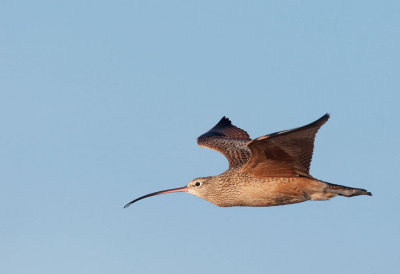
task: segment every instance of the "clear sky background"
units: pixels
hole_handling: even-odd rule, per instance
[[[64,1],[3,1],[0,6],[0,273],[41,273],[316,273],[398,273],[400,266],[399,168],[400,38],[400,1]],[[227,168],[227,160],[216,152],[196,146],[195,138],[214,126],[224,114],[254,138],[273,132],[308,124],[328,112],[332,117],[318,132],[311,170],[313,176],[329,182],[368,189],[374,197],[336,198],[326,201],[265,208],[221,208],[186,193],[172,194],[146,199],[124,210],[124,204],[137,197],[154,191],[183,186],[195,177],[219,174]]]

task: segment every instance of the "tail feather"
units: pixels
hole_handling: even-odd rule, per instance
[[[329,193],[333,193],[344,196],[349,197],[361,195],[365,195],[372,196],[372,193],[367,191],[368,190],[363,189],[348,187],[345,186],[328,183],[327,184],[327,188],[324,190]]]

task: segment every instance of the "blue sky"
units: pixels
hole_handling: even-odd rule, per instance
[[[1,1],[0,6],[0,185],[0,269],[2,273],[335,273],[396,273],[400,267],[400,228],[398,195],[399,139],[400,5],[397,1],[167,1]],[[255,138],[273,132],[304,125],[327,113],[331,113],[331,119],[322,127],[317,136],[310,174],[324,181],[369,189],[374,197],[335,198],[326,202],[311,202],[271,208],[220,208],[189,194],[170,194],[144,200],[127,209],[122,206],[134,198],[154,191],[183,186],[196,177],[220,174],[228,167],[223,155],[197,146],[195,138],[209,129],[224,115]]]

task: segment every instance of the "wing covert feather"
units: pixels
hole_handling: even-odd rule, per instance
[[[196,139],[199,146],[209,148],[219,152],[223,154],[227,159],[229,163],[229,168],[235,168],[243,166],[248,160],[250,156],[250,150],[247,146],[247,143],[251,140],[247,132],[237,127],[232,125],[231,121],[227,118],[223,117],[214,127]]]
[[[319,129],[329,118],[329,114],[326,114],[318,120],[305,126],[289,130],[282,131],[260,137],[248,143],[247,145],[251,151],[251,157],[241,171],[253,173],[254,177],[284,177],[303,176],[310,177],[309,170],[313,152],[315,135]]]

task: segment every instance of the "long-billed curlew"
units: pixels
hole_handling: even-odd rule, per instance
[[[259,207],[280,205],[303,202],[309,200],[327,200],[337,195],[349,197],[360,195],[372,195],[363,189],[349,187],[328,183],[317,179],[308,174],[312,157],[315,136],[320,127],[329,119],[329,115],[325,114],[318,120],[305,126],[289,130],[282,131],[267,135],[251,140],[247,132],[231,124],[230,120],[224,117],[209,131],[197,138],[199,146],[210,148],[223,154],[229,160],[229,169],[221,174],[216,176],[200,177],[193,180],[184,187],[161,191],[145,195],[136,199],[125,205],[125,208],[142,199],[161,194],[179,192],[187,192],[222,207],[239,206],[255,206]]]

